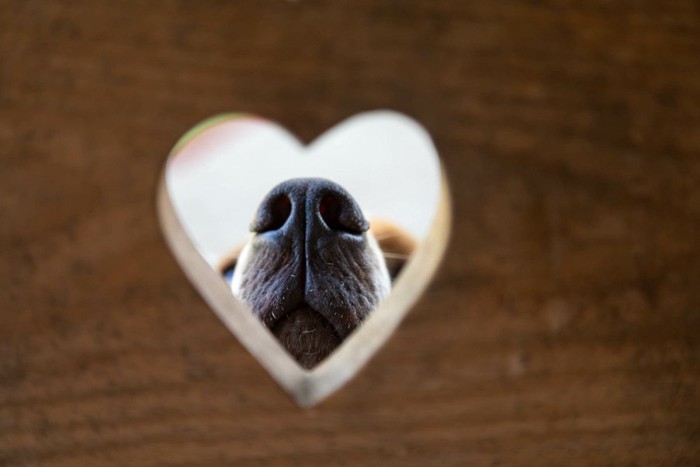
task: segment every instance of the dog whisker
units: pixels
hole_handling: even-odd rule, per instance
[[[388,253],[384,252],[386,253],[382,253],[382,256],[386,258],[393,259],[408,259],[409,255],[402,254],[396,253]]]
[[[400,234],[397,233],[385,233],[387,234],[379,235],[375,236],[375,239],[378,241],[384,240],[389,238],[396,237]]]

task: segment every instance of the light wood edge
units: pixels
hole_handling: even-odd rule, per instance
[[[159,185],[157,199],[158,214],[163,234],[170,248],[185,274],[219,318],[224,324],[285,390],[293,394],[304,385],[305,372],[277,342],[276,338],[259,322],[247,305],[234,297],[228,285],[216,270],[211,267],[199,253],[182,226],[174,210],[168,194],[165,176],[162,176]]]
[[[448,185],[442,165],[440,196],[434,220],[426,239],[419,243],[418,247],[402,270],[401,274],[393,286],[391,293],[359,328],[326,360],[314,369],[315,383],[309,390],[308,400],[315,403],[326,397],[353,377],[381,347],[394,332],[402,320],[430,283],[442,259],[448,245],[451,223],[451,205]]]
[[[165,174],[161,178],[157,195],[157,211],[163,234],[175,257],[188,278],[226,327],[237,337],[239,341],[260,363],[275,381],[290,394],[300,407],[310,407],[320,402],[347,382],[356,374],[391,336],[401,321],[426,288],[437,269],[448,244],[451,221],[451,205],[448,186],[443,167],[441,165],[441,193],[434,221],[426,238],[418,247],[404,268],[391,293],[359,328],[327,359],[311,371],[305,370],[292,358],[269,331],[258,320],[247,306],[232,295],[228,286],[217,271],[210,267],[190,240],[175,213],[168,194]]]

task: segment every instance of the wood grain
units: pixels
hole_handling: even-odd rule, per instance
[[[0,465],[622,465],[695,465],[700,463],[700,188],[700,7],[696,1],[487,2],[370,0],[85,2],[0,0],[0,286]],[[452,188],[455,222],[449,253],[432,287],[377,357],[345,388],[311,411],[298,409],[216,319],[188,283],[161,239],[154,211],[155,187],[167,152],[181,134],[195,122],[221,111],[240,110],[269,116],[308,140],[357,111],[387,107],[412,115],[430,129],[443,156]]]

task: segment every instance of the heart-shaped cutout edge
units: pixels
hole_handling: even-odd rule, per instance
[[[258,361],[274,380],[302,407],[310,407],[320,402],[353,378],[379,349],[383,346],[430,283],[447,248],[451,224],[451,203],[445,169],[440,161],[440,192],[434,218],[428,232],[404,267],[389,296],[383,300],[364,323],[356,330],[327,358],[312,370],[305,370],[290,356],[268,329],[264,327],[248,307],[231,293],[229,286],[201,255],[187,234],[176,213],[169,194],[166,177],[167,163],[185,139],[206,127],[206,122],[219,122],[224,116],[216,116],[202,122],[186,133],[176,144],[166,160],[157,191],[157,212],[163,236],[184,273],[225,326]],[[402,114],[427,134],[421,125]],[[340,127],[346,122],[341,122],[329,131]],[[299,141],[301,146],[310,147],[315,143],[305,145]],[[236,117],[242,114],[229,114]]]

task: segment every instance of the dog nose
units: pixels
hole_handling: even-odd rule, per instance
[[[370,227],[354,198],[339,185],[329,180],[318,178],[301,178],[287,181],[275,186],[263,201],[251,226],[251,231],[259,234],[269,232],[279,232],[283,234],[299,234],[308,237],[320,234],[345,233],[353,235],[361,235]]]

